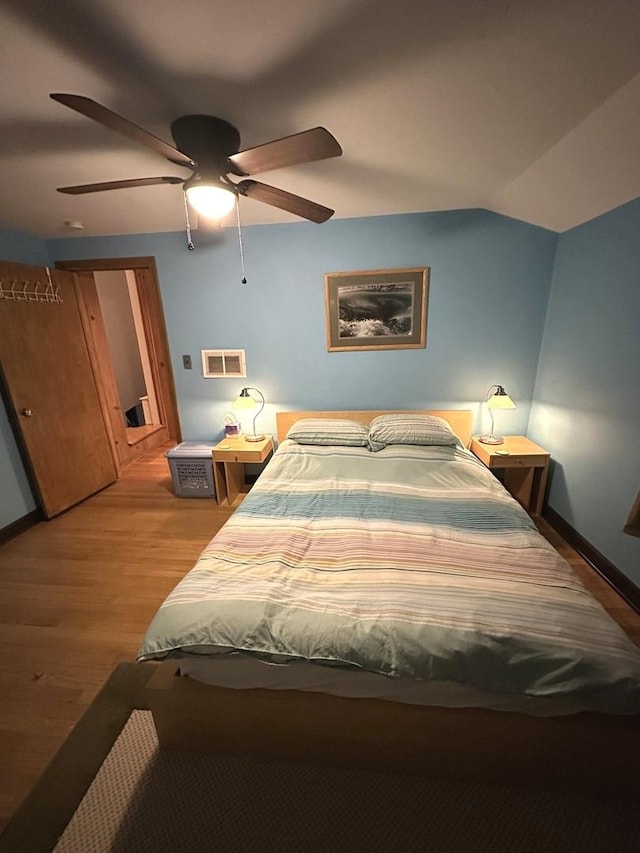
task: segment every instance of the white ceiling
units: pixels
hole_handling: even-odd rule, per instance
[[[481,207],[562,232],[640,195],[640,2],[633,0],[179,0],[0,0],[0,147],[1,225],[47,237],[72,234],[65,221],[81,220],[85,235],[181,230],[185,225],[181,186],[139,188],[75,197],[56,193],[56,186],[188,172],[47,97],[51,91],[86,95],[171,143],[170,121],[186,113],[219,115],[240,128],[243,149],[318,125],[326,126],[343,146],[344,157],[260,175],[259,179],[336,209],[336,218]],[[299,220],[256,201],[241,200],[243,224]]]

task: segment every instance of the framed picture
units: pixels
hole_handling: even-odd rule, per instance
[[[328,351],[335,351],[422,348],[426,346],[428,287],[429,267],[331,273],[325,274],[325,290],[327,345]]]
[[[639,491],[634,504],[630,512],[624,527],[624,532],[630,535],[640,537],[640,491]]]

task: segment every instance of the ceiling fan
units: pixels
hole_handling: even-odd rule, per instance
[[[81,194],[126,188],[166,184],[182,184],[190,204],[203,216],[218,219],[230,211],[241,195],[270,205],[317,223],[327,221],[335,213],[332,209],[275,187],[253,180],[243,179],[255,174],[294,165],[340,156],[343,151],[334,137],[323,127],[318,127],[241,151],[239,131],[224,119],[206,115],[186,115],[176,119],[171,125],[174,147],[89,98],[74,94],[51,93],[52,99],[120,133],[163,157],[171,163],[191,170],[190,177],[166,176],[122,180],[57,188],[60,193]],[[236,176],[244,180],[234,181],[228,175]]]

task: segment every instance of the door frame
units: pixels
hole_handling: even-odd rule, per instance
[[[155,258],[151,256],[135,257],[56,261],[55,267],[74,273],[86,331],[90,350],[106,418],[111,425],[109,432],[113,453],[119,467],[137,457],[148,449],[146,440],[131,448],[125,448],[117,437],[119,432],[115,418],[121,419],[119,402],[114,395],[114,379],[110,364],[105,367],[104,360],[105,339],[102,323],[91,323],[96,320],[97,296],[93,271],[119,271],[132,270],[135,277],[142,319],[161,421],[166,426],[169,439],[179,443],[182,439],[174,380]]]

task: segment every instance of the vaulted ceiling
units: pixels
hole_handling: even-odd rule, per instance
[[[640,2],[633,0],[261,0],[0,0],[0,117],[0,224],[43,236],[72,234],[66,222],[79,220],[86,234],[115,234],[178,230],[184,227],[184,204],[180,185],[156,186],[69,197],[55,191],[60,186],[160,175],[188,176],[188,171],[48,98],[51,91],[86,95],[170,143],[171,120],[190,112],[217,115],[239,127],[242,149],[319,125],[327,127],[343,146],[343,157],[262,174],[259,179],[335,209],[335,218],[481,207],[562,232],[640,195]],[[243,224],[296,221],[296,217],[251,199],[241,199]]]

